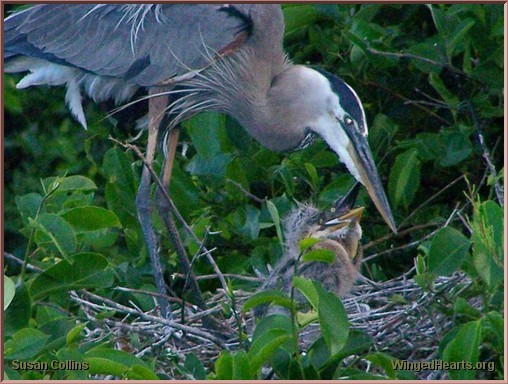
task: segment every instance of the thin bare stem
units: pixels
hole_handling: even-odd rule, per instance
[[[254,201],[258,203],[262,203],[266,202],[266,198],[260,198],[254,195],[247,190],[240,184],[235,181],[230,179],[226,179],[226,183],[227,182],[233,185],[238,188],[241,192]]]
[[[413,217],[416,213],[417,212],[440,195],[445,191],[457,183],[461,180],[466,176],[462,175],[457,178],[448,184],[421,204],[411,212],[411,214],[407,216],[399,226],[398,229],[399,229]]]
[[[464,76],[468,76],[468,74],[461,70],[454,67],[447,63],[443,63],[432,60],[427,58],[412,54],[408,53],[387,52],[381,51],[371,48],[367,48],[367,52],[374,54],[389,57],[414,59],[444,68],[446,68],[456,73],[460,74]]]

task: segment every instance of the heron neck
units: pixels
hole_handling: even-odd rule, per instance
[[[248,86],[243,88],[242,92],[245,98],[241,108],[236,109],[232,114],[247,131],[252,136],[264,146],[273,151],[288,151],[296,148],[304,141],[306,134],[305,123],[294,116],[302,116],[298,112],[300,96],[295,97],[300,91],[292,82],[290,77],[283,75],[295,67],[284,57],[277,67],[268,65],[264,68],[257,70],[256,79],[252,78]]]

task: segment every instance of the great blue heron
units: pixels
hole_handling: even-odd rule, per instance
[[[97,102],[112,99],[118,104],[124,103],[140,90],[146,90],[149,96],[149,132],[145,158],[148,164],[153,163],[160,126],[169,129],[168,152],[162,178],[163,187],[168,187],[178,134],[178,123],[202,111],[218,111],[231,115],[261,144],[274,151],[287,151],[305,148],[316,135],[321,136],[346,166],[355,179],[364,185],[384,220],[395,233],[396,227],[367,142],[367,123],[362,105],[355,91],[341,79],[325,71],[291,63],[283,51],[284,20],[280,6],[271,4],[158,4],[130,5],[108,4],[40,4],[9,16],[4,23],[4,63],[6,72],[31,72],[18,83],[18,89],[41,84],[67,86],[66,101],[73,116],[86,128],[86,121],[82,106],[82,94],[86,94]],[[144,166],[136,203],[140,221],[159,291],[166,292],[157,255],[156,238],[151,224],[150,169]]]
[[[350,292],[358,276],[362,260],[362,253],[360,242],[362,231],[360,222],[364,207],[354,208],[360,184],[356,183],[347,194],[336,201],[329,211],[321,211],[311,205],[303,205],[293,210],[284,220],[285,248],[284,254],[271,271],[261,286],[259,290],[281,290],[289,295],[291,290],[294,275],[320,282],[326,290],[340,296],[345,296]],[[320,240],[312,249],[324,249],[332,252],[335,257],[331,262],[312,261],[308,262],[302,262],[300,244],[301,240],[310,237]],[[254,311],[257,317],[265,315],[267,310],[267,306],[260,306]],[[305,301],[303,296],[295,295],[296,300],[301,303]],[[281,308],[274,308],[271,313],[280,313]]]

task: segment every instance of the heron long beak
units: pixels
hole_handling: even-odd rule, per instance
[[[359,174],[360,181],[366,188],[376,207],[385,221],[393,232],[397,233],[396,227],[390,207],[379,177],[366,137],[361,135],[355,130],[345,130],[351,140],[347,147],[347,150]]]

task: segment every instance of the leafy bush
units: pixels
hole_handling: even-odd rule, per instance
[[[429,310],[452,318],[452,327],[444,333],[435,357],[448,362],[495,362],[495,371],[448,370],[450,379],[503,379],[504,343],[503,294],[503,108],[503,7],[497,4],[409,5],[284,5],[287,48],[295,62],[320,65],[345,79],[361,95],[370,125],[369,141],[399,227],[399,235],[391,235],[363,190],[357,203],[368,207],[362,221],[365,265],[363,274],[374,281],[387,281],[415,266],[414,280],[426,292],[434,294],[436,278],[465,272],[469,282],[441,295]],[[4,281],[6,375],[11,379],[88,379],[88,373],[134,379],[167,378],[168,365],[183,377],[231,379],[259,378],[264,366],[279,378],[413,378],[415,374],[392,368],[395,351],[380,349],[366,333],[350,328],[340,300],[322,290],[319,283],[295,279],[295,289],[303,290],[316,312],[304,315],[294,309],[291,299],[265,293],[252,297],[247,309],[256,300],[285,303],[293,313],[266,317],[257,324],[250,343],[246,341],[237,352],[224,352],[205,369],[202,357],[189,353],[184,360],[168,353],[135,358],[130,351],[138,348],[133,334],[126,344],[128,352],[116,349],[119,341],[112,336],[97,340],[86,323],[90,320],[74,292],[88,291],[117,303],[151,311],[156,306],[151,295],[115,289],[120,286],[151,293],[155,288],[134,205],[142,161],[107,137],[125,142],[138,133],[104,121],[104,113],[91,103],[87,104],[88,132],[79,129],[65,108],[63,89],[15,90],[16,76],[4,76],[5,145],[5,272]],[[266,271],[283,254],[281,221],[296,201],[311,201],[323,208],[348,189],[354,180],[321,141],[299,153],[277,154],[260,147],[231,118],[207,112],[185,123],[170,190],[173,201],[198,238],[205,239],[221,272],[231,276],[229,293],[255,289],[252,282],[233,277]],[[156,230],[161,237],[163,261],[172,290],[185,297],[182,281],[171,276],[180,272],[175,253],[159,218],[154,214]],[[45,362],[71,360],[89,364],[89,371],[49,370],[44,372],[12,369],[13,360]],[[216,273],[201,255],[200,246],[179,226],[188,254],[197,256],[193,266],[197,276]],[[297,336],[312,321],[319,324],[322,336],[303,354]],[[202,292],[214,292],[221,284],[215,279],[200,282]],[[122,314],[104,310],[103,319],[121,318]],[[160,156],[154,168],[160,171]]]

